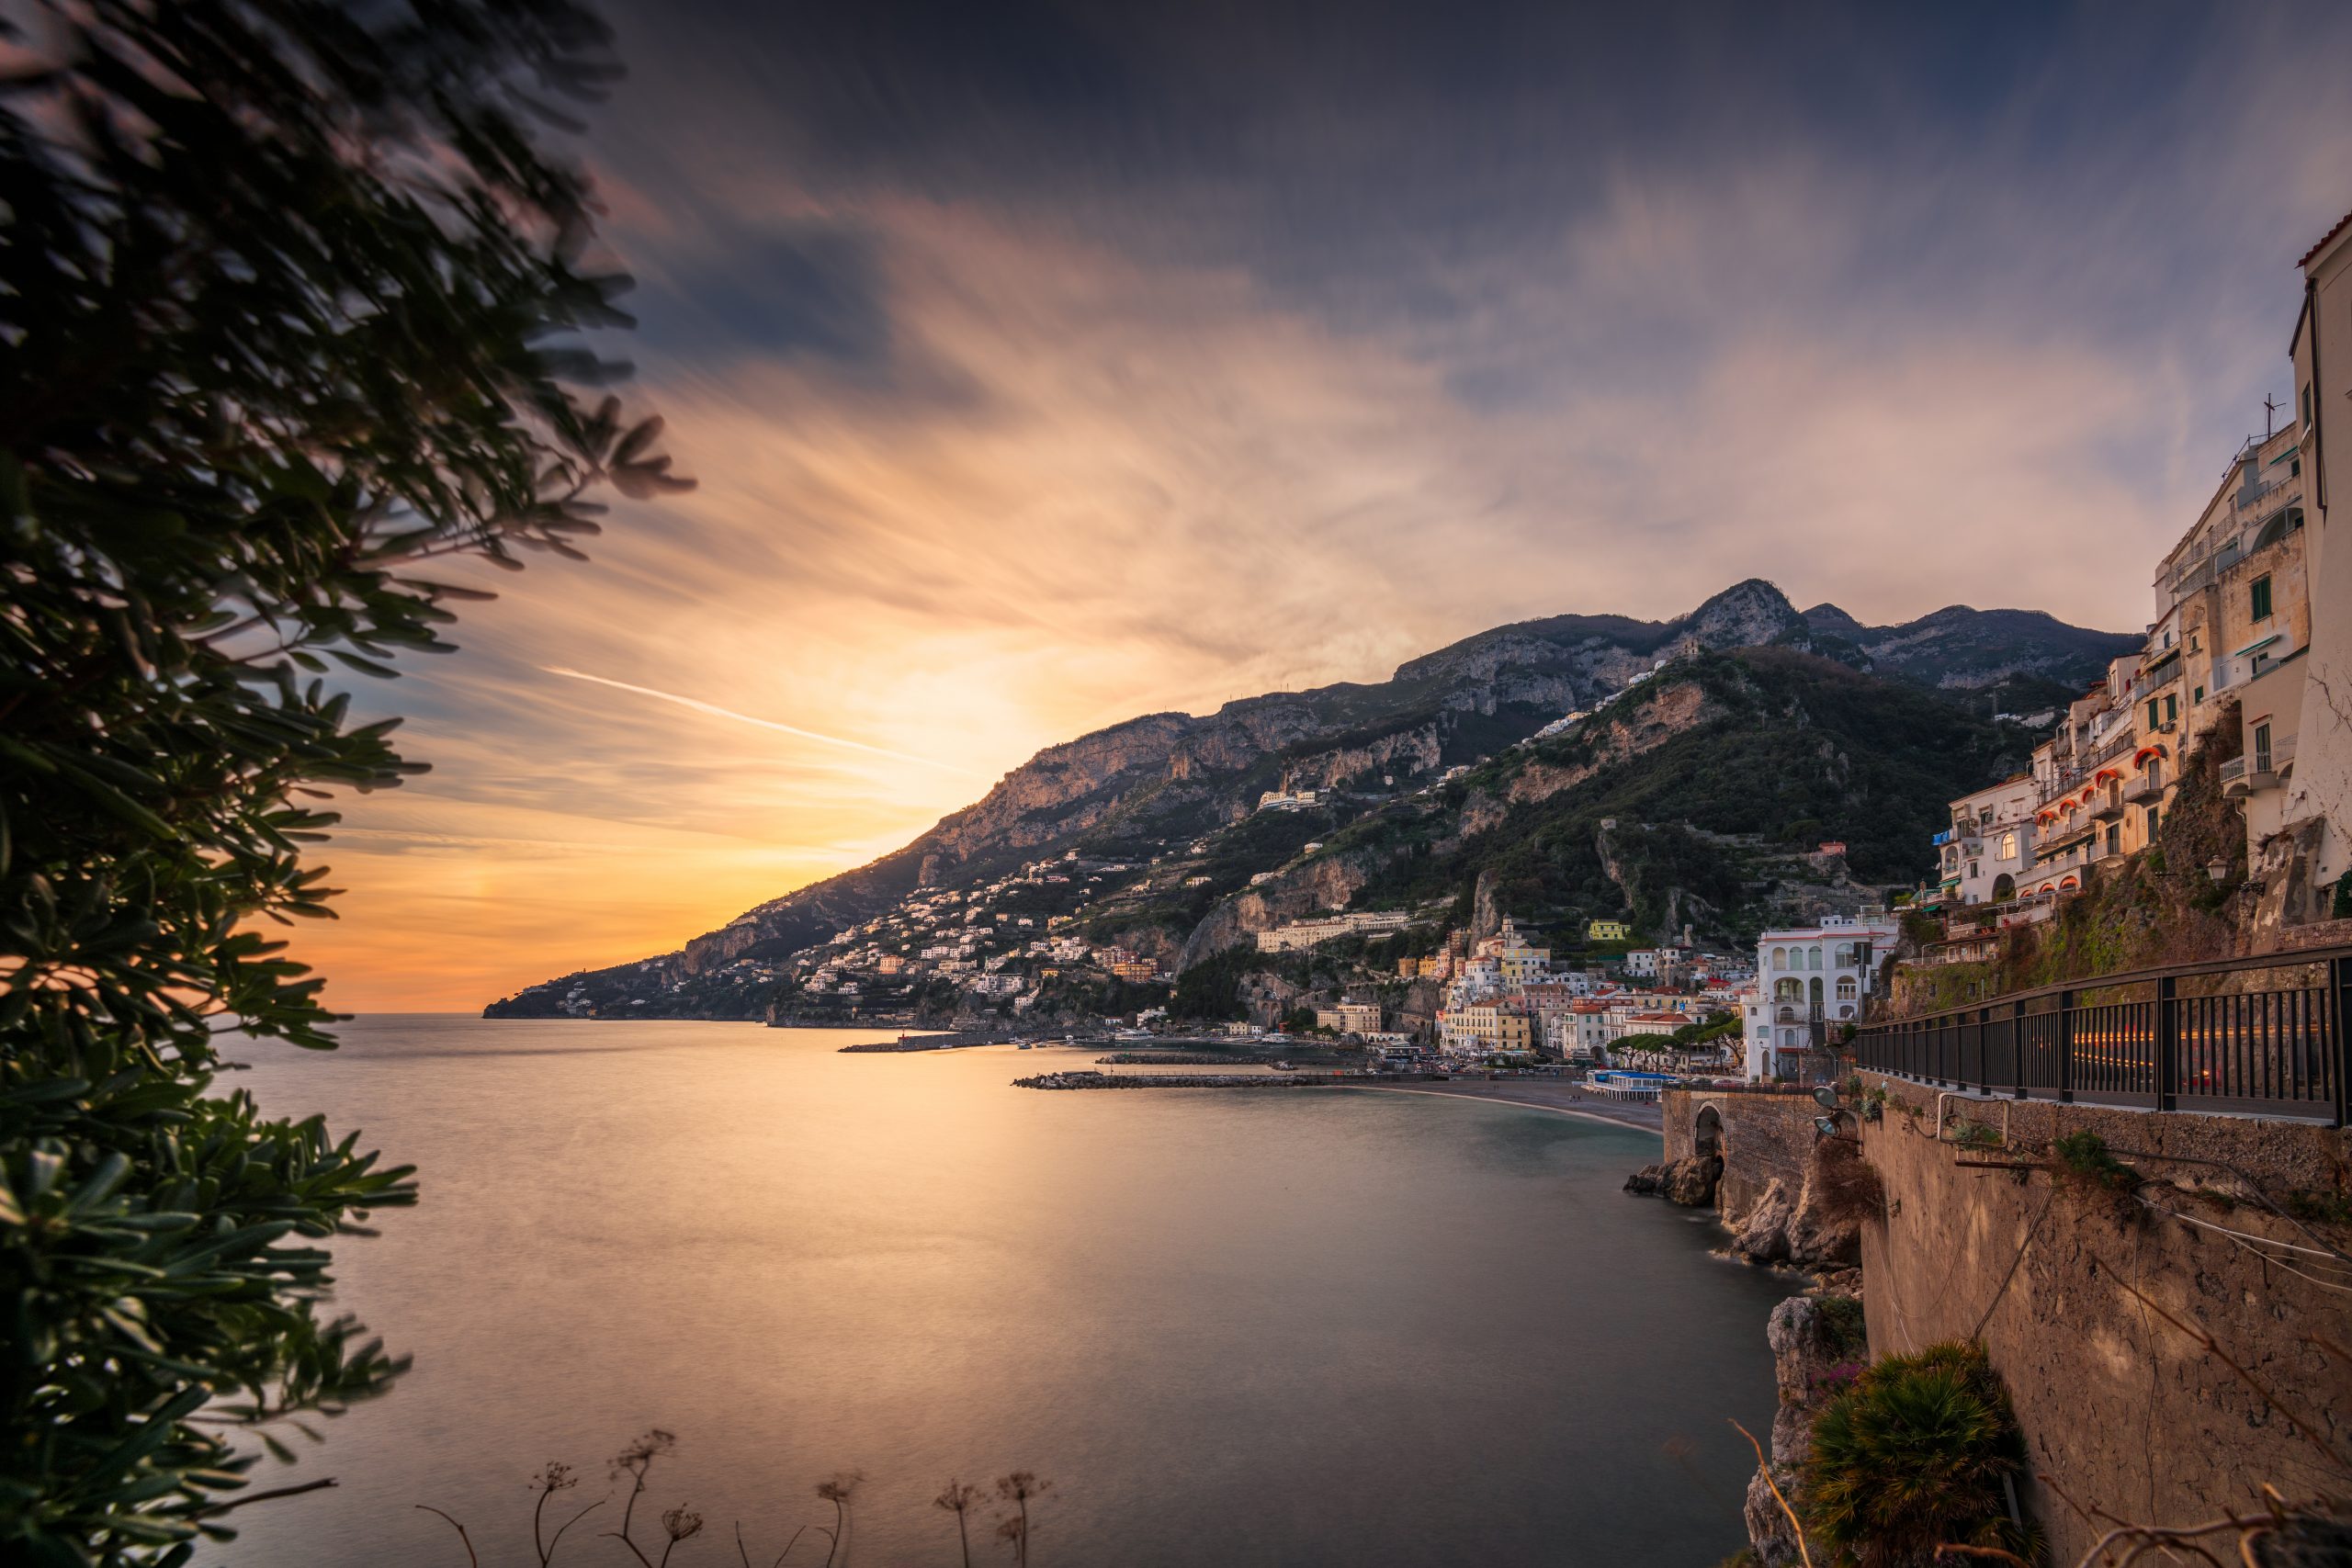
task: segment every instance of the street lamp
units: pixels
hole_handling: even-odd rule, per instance
[[[2225,857],[2217,855],[2208,862],[2205,868],[2210,878],[2217,885],[2226,880],[2230,868],[2230,861]]]

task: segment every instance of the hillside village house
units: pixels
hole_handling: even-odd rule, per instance
[[[2011,885],[2018,895],[2042,896],[2077,891],[2095,863],[2138,852],[2153,842],[2177,792],[2182,763],[2215,724],[2227,700],[2239,702],[2250,755],[2224,767],[2224,784],[2233,795],[2276,790],[2294,750],[2291,725],[2301,695],[2302,657],[2312,637],[2304,457],[2292,427],[2243,443],[2200,517],[2159,564],[2154,581],[2155,616],[2142,653],[2112,661],[2106,679],[2072,703],[2054,734],[2034,753],[2030,862]],[[1941,840],[1946,902],[2001,901],[1994,888],[1979,900],[1951,874],[1967,862]],[[2284,807],[2249,804],[2249,827],[2275,830]],[[1954,811],[1981,811],[1981,794],[1953,802]]]
[[[1331,1007],[1318,1009],[1316,1015],[1318,1027],[1328,1028],[1343,1036],[1350,1035],[1367,1038],[1380,1032],[1382,1028],[1382,1010],[1376,1003],[1343,1002]]]
[[[2016,897],[2030,870],[2038,802],[2034,778],[2028,773],[1951,802],[1953,826],[1934,839],[1940,856],[1941,892],[1945,901],[1970,904],[2006,901]]]
[[[1593,942],[1617,942],[1628,941],[1630,934],[1626,922],[1613,919],[1593,919],[1589,921],[1586,932],[1586,941]]]
[[[1877,959],[1900,934],[1897,922],[1881,913],[1856,917],[1826,916],[1817,926],[1766,931],[1758,941],[1757,988],[1744,1004],[1747,1078],[1759,1081],[1798,1073],[1805,1054],[1840,1024],[1859,1020],[1864,998],[1872,994]]]

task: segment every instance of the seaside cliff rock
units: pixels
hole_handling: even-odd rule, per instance
[[[1812,1422],[1841,1384],[1836,1374],[1849,1357],[1832,1316],[1821,1299],[1807,1295],[1782,1301],[1769,1319],[1766,1333],[1772,1352],[1779,1403],[1769,1441],[1770,1484],[1761,1468],[1751,1478],[1743,1511],[1752,1554],[1758,1568],[1779,1568],[1803,1561],[1795,1536],[1770,1487],[1776,1483],[1784,1497],[1795,1504],[1798,1474],[1810,1452]]]
[[[1860,1263],[1860,1222],[1830,1214],[1810,1169],[1797,1193],[1792,1196],[1783,1179],[1774,1176],[1743,1221],[1730,1247],[1734,1254],[1755,1265],[1784,1264],[1813,1269],[1849,1268]]]
[[[1720,1156],[1696,1156],[1644,1167],[1627,1178],[1623,1190],[1635,1194],[1662,1196],[1678,1204],[1690,1207],[1713,1206],[1724,1163]]]

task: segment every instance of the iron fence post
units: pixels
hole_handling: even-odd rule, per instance
[[[2336,1127],[2352,1126],[2352,958],[2337,957],[2329,963],[2327,1022],[2330,1030],[2331,1056],[2328,1065],[2333,1076],[2333,1121]]]
[[[2012,1098],[2022,1099],[2026,1097],[2024,1066],[2025,1043],[2027,1029],[2027,1003],[2021,1000],[2014,1004],[2011,1024],[2011,1079]]]
[[[2156,981],[2154,1057],[2156,1076],[2156,1108],[2160,1111],[2177,1110],[2177,1090],[2178,1080],[2178,1015],[2176,976],[2165,975]]]
[[[2075,1084],[2074,1022],[2074,992],[2070,989],[2061,992],[2058,998],[2056,1039],[2058,1089],[2057,1099],[2063,1102],[2071,1102],[2074,1097]]]

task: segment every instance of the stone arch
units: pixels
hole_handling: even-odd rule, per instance
[[[1692,1129],[1693,1152],[1700,1157],[1706,1157],[1720,1154],[1722,1145],[1723,1122],[1719,1108],[1712,1101],[1701,1105],[1694,1118]]]
[[[1995,878],[1992,888],[1992,897],[1995,901],[2007,901],[2016,897],[2016,885],[2014,876],[2007,873],[2001,873]]]

